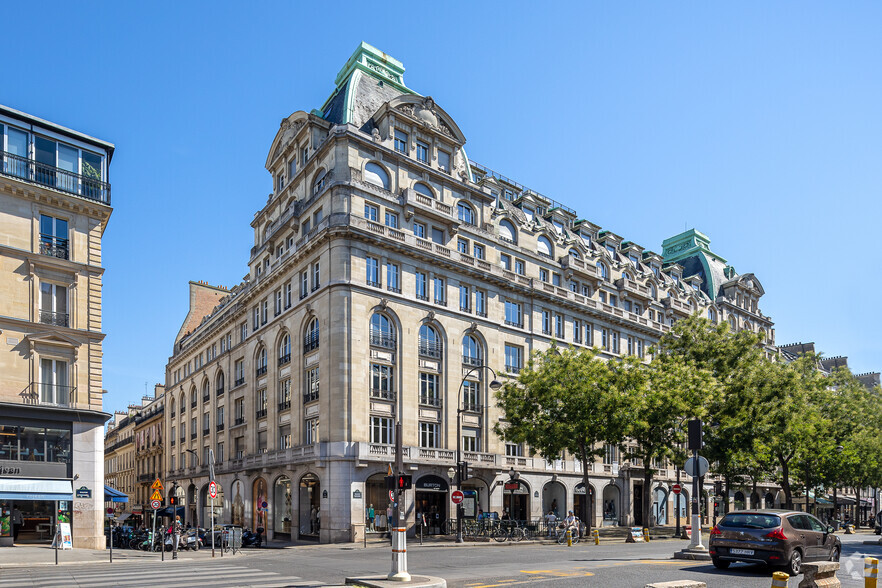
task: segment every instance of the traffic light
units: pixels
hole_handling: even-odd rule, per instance
[[[405,474],[399,474],[397,477],[397,484],[396,486],[398,490],[406,490],[412,488],[412,476]]]
[[[173,506],[177,505],[177,498],[174,494],[170,494],[169,497],[169,505]]]
[[[702,435],[702,423],[700,419],[693,419],[688,422],[688,430],[687,449],[692,450],[700,450],[703,448]]]
[[[458,464],[458,472],[459,476],[458,480],[458,484],[461,484],[473,476],[473,472],[470,468],[468,462],[463,461]]]
[[[391,475],[384,477],[385,482],[385,486],[387,490],[396,490],[396,477]]]
[[[721,481],[716,481],[714,484],[714,492],[716,496],[722,496],[723,494],[723,482]]]

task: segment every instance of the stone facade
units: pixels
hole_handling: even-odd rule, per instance
[[[515,375],[535,352],[552,343],[598,348],[610,360],[629,354],[647,357],[647,350],[678,318],[720,307],[699,276],[681,265],[578,217],[575,211],[466,158],[463,132],[441,106],[405,87],[403,64],[363,43],[337,76],[337,88],[320,111],[297,112],[282,120],[266,161],[275,189],[251,221],[254,237],[246,280],[229,290],[191,281],[191,306],[166,368],[169,478],[188,488],[202,517],[208,478],[204,460],[185,465],[185,450],[215,453],[217,480],[223,489],[221,520],[265,527],[271,536],[312,537],[327,543],[360,537],[371,505],[377,515],[374,527],[383,527],[388,500],[382,480],[393,457],[394,424],[401,420],[404,463],[416,486],[404,496],[409,528],[419,512],[428,515],[430,532],[444,529],[451,512],[449,471],[455,462],[458,408],[462,408],[462,444],[472,472],[464,487],[475,491],[477,509],[500,512],[511,506],[517,518],[537,519],[554,505],[562,514],[586,504],[580,464],[569,456],[552,463],[531,455],[528,448],[502,442],[492,431],[501,418],[488,382]],[[671,523],[674,465],[661,463],[654,488],[642,490],[642,463],[621,463],[613,447],[592,466],[589,514],[594,525]],[[640,521],[635,496],[648,495],[654,504],[654,521]],[[521,476],[515,493],[503,488],[513,468]],[[737,328],[771,328],[769,320],[737,324]],[[215,294],[222,296],[214,308],[197,302]]]
[[[0,105],[0,333],[2,348],[0,359],[0,428],[15,433],[16,443],[3,446],[0,460],[19,474],[3,475],[0,484],[31,484],[42,499],[28,502],[53,502],[53,507],[43,510],[46,528],[54,528],[56,521],[71,521],[74,547],[103,548],[103,424],[110,416],[102,412],[102,280],[102,236],[111,213],[108,171],[114,145]],[[43,479],[58,482],[52,489],[68,491],[51,493]]]

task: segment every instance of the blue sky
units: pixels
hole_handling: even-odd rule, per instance
[[[712,247],[741,273],[754,272],[767,290],[760,308],[776,322],[777,342],[814,341],[827,356],[847,355],[853,371],[882,371],[879,337],[882,315],[873,310],[881,282],[877,249],[882,181],[882,72],[878,59],[882,4],[869,2],[644,2],[367,3],[221,2],[201,3],[19,2],[4,7],[4,72],[0,86],[0,102],[117,144],[111,171],[114,210],[104,241],[106,272],[104,302],[106,410],[121,409],[164,378],[164,367],[188,305],[188,279],[232,286],[243,279],[253,238],[249,222],[272,188],[263,165],[280,120],[294,111],[318,108],[333,90],[334,77],[360,41],[365,40],[404,62],[407,85],[436,99],[465,132],[469,157],[577,210],[581,216],[659,253],[662,240],[693,226],[711,237]]]

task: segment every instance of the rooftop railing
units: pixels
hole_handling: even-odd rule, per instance
[[[94,178],[75,173],[4,151],[0,151],[0,173],[32,183],[44,186],[110,205],[110,184]]]

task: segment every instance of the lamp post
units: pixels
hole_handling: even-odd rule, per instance
[[[514,487],[510,490],[509,513],[509,522],[514,521],[513,508],[513,498],[515,491]],[[519,488],[520,483],[518,482],[519,477],[519,473],[512,467],[508,472],[511,483],[517,483]]]
[[[502,383],[498,381],[496,372],[488,366],[485,365],[473,366],[469,371],[464,374],[458,391],[457,400],[457,423],[456,476],[457,490],[461,491],[465,473],[465,466],[462,459],[462,443],[461,426],[462,414],[464,410],[462,403],[462,391],[467,378],[473,373],[480,370],[489,370],[493,375],[493,379],[489,385],[490,389],[497,390],[502,387]],[[462,527],[463,513],[463,503],[456,505],[457,515],[457,526],[456,543],[463,543]]]
[[[185,492],[185,525],[188,517],[189,503],[188,488]],[[177,559],[178,538],[176,536],[173,540],[174,551],[173,552],[173,559]],[[198,455],[196,451],[192,449],[185,449],[185,451],[191,454],[198,465],[199,461]],[[176,508],[172,527],[174,530],[176,527],[175,523],[176,519]],[[192,483],[192,477],[191,479],[191,485]]]

